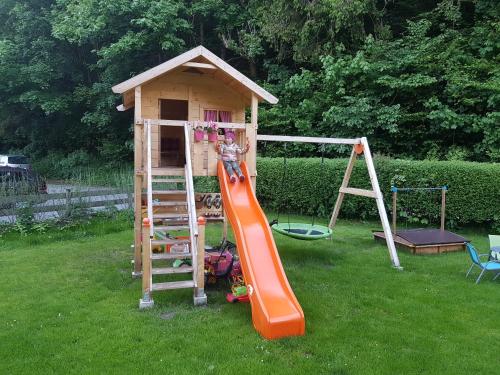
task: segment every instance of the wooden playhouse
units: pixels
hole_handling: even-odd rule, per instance
[[[134,197],[135,204],[134,275],[143,277],[143,296],[140,306],[152,305],[151,292],[158,290],[185,288],[193,288],[195,303],[204,303],[206,299],[203,284],[204,229],[203,220],[198,224],[197,217],[205,215],[212,219],[223,220],[223,211],[220,204],[220,197],[208,196],[219,204],[207,205],[203,195],[194,193],[193,176],[217,176],[217,156],[214,143],[207,141],[207,136],[201,141],[195,141],[194,135],[195,127],[213,120],[218,126],[220,135],[228,129],[235,133],[237,143],[244,145],[247,139],[251,149],[242,157],[248,165],[252,182],[255,188],[257,119],[258,103],[264,101],[274,104],[279,100],[201,45],[121,83],[113,87],[113,92],[123,95],[123,104],[116,108],[121,112],[134,107]],[[192,258],[192,267],[176,268],[170,266],[171,261],[180,258]],[[184,233],[183,238],[156,238],[156,231]],[[151,246],[178,250],[158,253],[151,252]],[[185,273],[187,278],[180,280],[177,274],[174,281],[165,281],[171,274]],[[246,123],[245,112],[250,107],[250,121]],[[142,222],[145,217],[152,218],[151,222]]]

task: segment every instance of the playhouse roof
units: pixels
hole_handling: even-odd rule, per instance
[[[211,52],[203,46],[198,46],[180,55],[129,79],[112,87],[113,92],[119,94],[123,94],[168,72],[180,67],[184,67],[188,69],[206,70],[211,71],[214,77],[227,83],[231,81],[236,82],[236,86],[247,92],[249,91],[257,95],[260,100],[264,100],[272,104],[276,104],[279,100],[274,96]]]

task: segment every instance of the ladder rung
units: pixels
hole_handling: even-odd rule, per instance
[[[184,244],[189,244],[190,242],[190,240],[184,239],[172,239],[166,238],[168,239],[151,240],[151,244],[154,245],[165,245]]]
[[[185,174],[185,169],[180,167],[179,168],[173,167],[166,167],[162,168],[151,168],[151,172],[153,176],[184,176]]]
[[[151,256],[151,260],[162,260],[181,259],[187,259],[192,257],[193,256],[189,253],[161,253],[157,254],[152,254]]]
[[[152,179],[152,182],[155,183],[185,183],[185,180],[183,179]]]
[[[161,201],[159,202],[153,202],[153,206],[186,206],[188,202],[184,201]]]
[[[183,266],[181,267],[174,267],[156,268],[152,268],[151,273],[152,271],[152,275],[156,275],[175,274],[192,273],[193,271],[193,267],[189,266]]]
[[[180,221],[187,221],[188,219],[188,214],[176,213],[155,213],[157,214],[153,214],[153,218],[156,219],[176,219]]]
[[[186,280],[184,281],[178,281],[170,282],[156,283],[152,284],[152,291],[167,290],[172,289],[193,288],[195,285],[193,280]]]
[[[155,225],[154,228],[154,230],[165,231],[170,231],[185,230],[189,230],[190,228],[190,227],[186,225],[170,226]]]
[[[160,226],[166,225],[171,226],[184,225],[188,225],[189,223],[188,219],[161,219],[162,223],[157,225]],[[156,228],[156,226],[153,227]]]
[[[184,190],[153,190],[152,193],[154,195],[169,195],[186,194],[186,191]]]

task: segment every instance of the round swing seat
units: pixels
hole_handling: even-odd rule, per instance
[[[296,239],[307,240],[316,240],[326,238],[331,236],[332,230],[326,226],[306,224],[304,223],[276,223],[270,227],[276,232]]]

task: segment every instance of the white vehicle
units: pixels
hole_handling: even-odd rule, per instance
[[[0,166],[11,167],[18,168],[31,169],[31,165],[30,165],[27,157],[22,155],[0,155]]]

